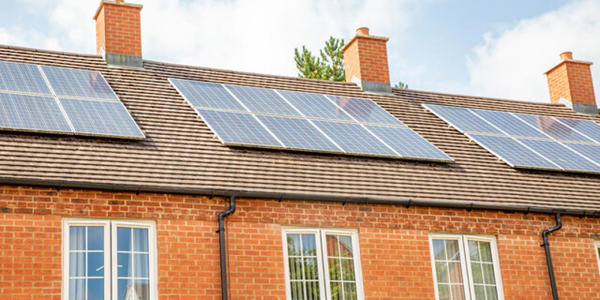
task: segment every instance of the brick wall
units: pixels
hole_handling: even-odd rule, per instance
[[[428,233],[463,233],[496,235],[505,299],[551,299],[551,295],[540,233],[555,223],[552,215],[511,213],[491,211],[411,207],[384,205],[346,204],[327,202],[284,201],[238,199],[237,211],[227,219],[231,299],[283,299],[285,294],[281,226],[341,227],[358,229],[366,299],[433,299],[434,291],[428,240]],[[161,299],[220,299],[220,282],[217,225],[217,213],[226,208],[227,200],[197,196],[144,193],[125,193],[16,186],[0,186],[0,299],[59,299],[61,282],[61,221],[63,216],[76,217],[126,218],[155,220],[157,224],[158,270],[158,291]],[[560,299],[600,299],[600,274],[592,244],[600,237],[600,219],[565,216],[563,229],[550,236]]]
[[[122,4],[107,2],[102,2],[95,17],[96,23],[97,53],[101,53],[101,49],[109,53],[114,53],[137,56],[141,56],[141,33],[140,16],[141,6],[126,3]]]

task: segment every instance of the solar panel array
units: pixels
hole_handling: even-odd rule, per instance
[[[423,104],[424,107],[514,168],[553,170],[588,173],[600,173],[600,125],[590,120],[586,120],[507,112],[437,105]]]
[[[194,81],[170,78],[172,84],[188,103],[192,106],[223,144],[233,146],[244,146],[369,156],[374,156],[446,162],[454,161],[450,157],[423,138],[374,102],[366,99],[272,89]]]
[[[0,130],[25,131],[112,137],[132,139],[143,139],[144,135],[125,107],[108,84],[100,72],[85,70],[0,61]]]

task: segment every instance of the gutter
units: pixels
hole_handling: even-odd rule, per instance
[[[390,204],[397,205],[427,207],[460,208],[469,210],[474,209],[480,209],[497,210],[511,212],[537,213],[554,214],[558,213],[579,216],[600,217],[600,210],[573,208],[558,209],[554,207],[539,205],[513,205],[491,204],[478,202],[458,201],[423,200],[406,198],[391,198],[368,196],[347,196],[336,194],[312,193],[295,193],[265,192],[244,190],[180,187],[164,185],[148,185],[113,183],[104,183],[84,181],[53,180],[30,178],[0,177],[0,184],[29,185],[59,188],[75,188],[105,190],[116,192],[133,192],[137,193],[144,192],[202,195],[221,197],[254,198],[260,199],[289,200],[327,201],[347,203]]]
[[[550,250],[548,239],[548,234],[556,231],[562,229],[562,224],[561,220],[560,213],[556,213],[556,225],[543,231],[542,234],[543,239],[543,243],[541,246],[545,248],[546,259],[549,276],[552,292],[553,300],[558,300],[559,298],[554,275],[553,267]]]
[[[227,259],[226,255],[225,232],[225,226],[224,221],[226,217],[234,213],[236,208],[235,196],[230,196],[230,202],[229,209],[223,211],[219,214],[218,218],[219,230],[217,231],[219,235],[220,261],[221,283],[222,300],[228,300],[227,275]]]

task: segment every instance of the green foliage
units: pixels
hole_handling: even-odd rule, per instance
[[[400,81],[393,87],[403,89],[408,89],[408,84],[405,83],[401,81]]]
[[[325,43],[325,47],[319,50],[320,57],[314,56],[303,44],[301,52],[298,48],[294,48],[294,57],[298,71],[299,71],[298,76],[302,78],[307,78],[337,81],[345,81],[345,75],[343,61],[343,54],[341,50],[344,45],[344,40],[331,37]]]

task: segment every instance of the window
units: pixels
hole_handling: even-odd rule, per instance
[[[152,222],[135,222],[92,220],[64,220],[63,232],[63,300],[103,300],[107,299],[130,300],[153,300],[157,298],[156,283],[156,270],[155,237],[154,226]]]
[[[436,298],[441,300],[472,299],[478,300],[503,299],[503,294],[495,239],[491,237],[452,235],[430,235],[430,246],[434,281],[435,285]]]
[[[287,298],[294,300],[308,300],[327,299],[342,300],[363,299],[363,294],[359,255],[358,238],[356,231],[340,230],[300,229],[283,229],[283,235]]]
[[[595,244],[595,250],[598,262],[599,267],[600,269],[600,242],[599,242]]]

